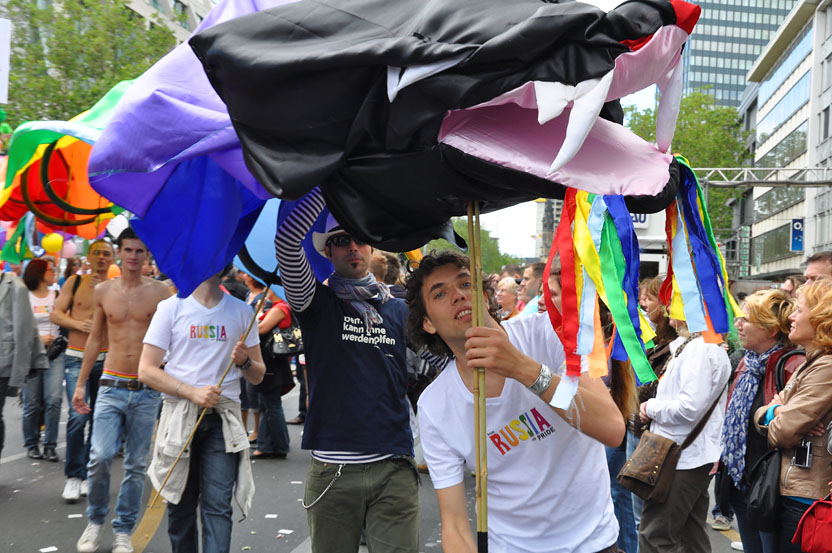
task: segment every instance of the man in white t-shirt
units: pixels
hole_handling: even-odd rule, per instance
[[[144,338],[144,345],[139,364],[139,378],[145,384],[163,393],[163,406],[148,475],[157,491],[194,426],[202,408],[208,409],[187,452],[176,466],[160,495],[168,501],[168,529],[172,553],[198,552],[197,506],[201,513],[203,540],[210,540],[210,551],[229,552],[232,523],[232,497],[236,498],[244,517],[250,508],[254,490],[248,452],[249,444],[240,409],[240,377],[256,385],[262,381],[265,370],[256,329],[243,336],[254,314],[250,306],[226,293],[220,287],[220,273],[199,285],[192,295],[186,298],[172,297],[160,303]],[[232,358],[234,365],[218,387],[220,380]],[[166,352],[168,356],[164,369],[160,368]]]
[[[425,346],[433,353],[455,355],[444,371],[424,392],[419,401],[418,415],[422,444],[439,503],[442,526],[442,544],[445,552],[477,551],[466,507],[464,486],[465,464],[474,468],[473,366],[486,368],[488,485],[488,536],[490,553],[561,552],[592,553],[617,550],[618,528],[611,499],[604,445],[617,446],[626,432],[622,418],[601,379],[580,376],[576,398],[568,412],[550,406],[566,356],[545,314],[504,322],[501,329],[491,308],[483,327],[471,327],[471,278],[467,258],[451,251],[426,256],[407,282],[408,338],[416,347]],[[483,295],[493,304],[492,293]]]

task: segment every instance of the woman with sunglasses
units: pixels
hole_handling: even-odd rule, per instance
[[[63,363],[63,353],[49,362],[48,369],[33,369],[29,374],[24,391],[23,426],[24,443],[29,459],[46,459],[52,462],[59,462],[56,450],[62,401],[64,372]],[[56,267],[52,261],[45,259],[34,259],[26,265],[22,278],[30,294],[30,301],[38,328],[38,332],[46,350],[58,334],[58,326],[50,322],[50,315],[54,308],[56,294],[51,288],[56,280]],[[44,411],[45,429],[42,454],[40,450],[40,413]]]

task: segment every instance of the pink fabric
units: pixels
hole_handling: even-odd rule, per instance
[[[525,109],[519,105],[510,103],[491,107],[451,112],[447,116],[440,133],[440,141],[479,158],[585,191],[598,194],[655,195],[662,191],[669,178],[667,169],[673,159],[622,126],[599,118],[593,126],[583,146],[572,160],[550,177],[547,173],[564,140],[570,110],[566,109],[561,116],[543,125],[538,125],[536,109]],[[527,101],[529,90],[533,96],[533,84],[529,83],[517,91],[520,102]]]

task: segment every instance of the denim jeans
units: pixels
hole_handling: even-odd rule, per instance
[[[5,424],[3,416],[4,406],[6,398],[6,394],[10,377],[0,377],[0,454],[1,456],[5,437]]]
[[[68,416],[66,428],[66,440],[67,444],[65,466],[65,477],[70,478],[79,478],[83,480],[87,478],[87,464],[89,460],[90,442],[92,431],[92,414],[81,415],[72,406],[72,398],[80,372],[81,362],[80,358],[64,355],[64,368],[66,391],[68,402]],[[94,409],[99,386],[99,381],[103,368],[103,361],[97,361],[94,365],[87,382],[86,393],[86,402]],[[89,422],[89,434],[86,433],[86,427]]]
[[[23,411],[22,418],[24,445],[26,449],[39,446],[40,440],[40,413],[44,410],[44,420],[45,432],[43,446],[56,448],[59,429],[60,413],[62,402],[64,371],[64,354],[49,362],[49,369],[31,371],[27,380],[23,393]]]
[[[267,392],[258,392],[260,412],[260,419],[257,431],[258,439],[257,450],[264,453],[273,454],[286,454],[289,450],[289,436],[281,399],[281,388],[277,386],[274,390]]]
[[[131,533],[140,510],[146,472],[147,460],[160,399],[160,392],[148,388],[132,391],[125,388],[102,386],[99,390],[94,416],[94,423],[89,462],[87,467],[89,490],[86,514],[90,522],[103,525],[109,509],[109,494],[110,472],[113,457],[117,454],[124,437],[124,474],[117,500],[113,528],[116,533]]]
[[[739,489],[732,483],[731,488],[730,504],[736,517],[737,524],[743,547],[744,553],[776,553],[776,533],[759,531],[755,527],[751,526],[747,517],[747,504],[748,486],[744,485]]]
[[[802,517],[809,508],[810,504],[797,501],[787,497],[781,497],[781,508],[780,525],[777,533],[776,546],[777,553],[801,553],[801,548],[800,544],[792,544],[791,541],[796,531],[799,522]]]
[[[202,532],[202,553],[228,553],[230,548],[232,521],[232,496],[238,468],[238,453],[226,453],[223,435],[221,418],[215,414],[205,415],[193,439],[187,483],[179,504],[168,503],[168,529],[172,553],[199,553],[196,509],[200,509]]]
[[[633,513],[636,531],[638,531],[640,523],[641,515],[643,508],[643,500],[635,494],[631,494],[631,500],[633,508]],[[627,434],[627,439],[626,454],[627,460],[631,458],[640,440],[641,439],[628,429]]]
[[[638,537],[633,512],[632,493],[617,482],[617,475],[627,460],[626,451],[626,443],[621,446],[616,448],[605,447],[610,478],[611,491],[614,508],[614,512],[620,528],[617,544],[619,549],[627,553],[637,553],[638,545]]]

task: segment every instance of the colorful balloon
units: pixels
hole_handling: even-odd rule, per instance
[[[64,240],[59,234],[55,233],[49,233],[44,236],[41,241],[41,245],[45,251],[49,253],[61,252]]]
[[[59,255],[63,258],[70,258],[76,255],[77,252],[77,248],[73,241],[64,241],[63,246]]]

